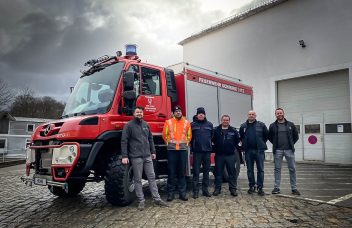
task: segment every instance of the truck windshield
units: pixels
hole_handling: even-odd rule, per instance
[[[117,84],[121,75],[124,66],[124,62],[120,62],[110,65],[102,65],[101,67],[97,68],[96,72],[85,76],[81,76],[69,98],[62,117],[64,118],[72,116],[91,114],[99,114],[106,113],[110,109],[114,96]]]

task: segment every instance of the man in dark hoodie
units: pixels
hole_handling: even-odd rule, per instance
[[[191,147],[191,151],[193,154],[193,198],[195,199],[199,197],[199,180],[200,168],[202,164],[203,169],[202,192],[203,196],[212,197],[208,190],[209,182],[210,159],[210,155],[212,151],[213,124],[206,119],[206,115],[204,107],[198,107],[196,114],[193,118],[193,122],[191,124],[192,134]]]
[[[221,193],[221,188],[224,166],[226,165],[227,172],[229,177],[228,179],[229,189],[232,196],[237,196],[237,178],[235,168],[236,160],[236,156],[235,154],[239,148],[238,144],[240,140],[238,131],[234,127],[230,126],[230,116],[224,114],[221,118],[221,124],[215,129],[214,134],[213,141],[216,155],[215,156],[215,188],[213,194],[215,197]]]
[[[276,121],[270,125],[269,130],[269,134],[268,139],[273,145],[274,160],[275,168],[274,167],[275,175],[275,184],[273,189],[272,194],[280,194],[281,170],[283,157],[285,157],[289,171],[290,181],[292,193],[294,195],[300,195],[300,193],[297,189],[296,178],[295,157],[294,153],[295,151],[294,144],[298,141],[299,137],[297,129],[293,122],[287,121],[284,117],[284,110],[281,108],[277,108],[275,111]]]
[[[165,202],[161,200],[155,180],[155,176],[152,159],[156,159],[156,153],[153,140],[152,134],[149,126],[143,119],[143,107],[136,107],[133,114],[134,118],[125,125],[122,134],[121,144],[122,162],[123,164],[127,164],[131,162],[133,170],[133,176],[136,194],[139,201],[138,209],[143,210],[145,206],[145,202],[142,185],[141,178],[142,180],[143,169],[147,177],[149,184],[150,191],[152,195],[155,204],[161,206],[168,206]]]

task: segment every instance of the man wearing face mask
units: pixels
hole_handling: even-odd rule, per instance
[[[167,146],[168,164],[168,169],[169,171],[167,183],[167,188],[168,194],[167,201],[173,201],[176,188],[176,181],[178,186],[179,198],[184,201],[187,201],[188,199],[186,192],[186,180],[185,175],[188,156],[188,149],[192,136],[192,132],[191,128],[190,123],[186,118],[182,116],[182,108],[179,106],[175,106],[173,113],[174,117],[166,121],[163,128],[163,132],[162,136]]]
[[[138,209],[143,210],[145,206],[145,202],[142,185],[142,175],[144,170],[148,180],[150,190],[155,204],[161,206],[167,207],[168,206],[165,202],[161,200],[156,183],[154,169],[152,160],[156,159],[156,153],[153,140],[152,134],[149,126],[143,119],[143,107],[136,107],[133,113],[134,118],[125,125],[122,133],[121,146],[122,159],[122,163],[127,165],[130,161],[132,166],[133,172],[133,176],[136,194],[139,201]]]
[[[202,164],[203,169],[202,192],[203,196],[210,197],[211,196],[208,190],[209,182],[210,159],[210,155],[212,151],[213,124],[206,119],[205,109],[202,107],[198,107],[196,114],[193,118],[193,122],[191,123],[192,133],[191,150],[193,154],[193,198],[195,199],[199,197],[199,180],[200,168]]]

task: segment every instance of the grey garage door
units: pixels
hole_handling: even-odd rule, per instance
[[[314,160],[338,163],[352,163],[352,148],[351,143],[352,139],[351,128],[350,100],[348,69],[326,73],[292,79],[279,81],[277,83],[277,103],[279,107],[283,107],[285,111],[287,119],[291,120],[298,126],[300,133],[300,139],[296,145],[297,149],[296,160]]]

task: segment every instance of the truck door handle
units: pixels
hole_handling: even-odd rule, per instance
[[[161,113],[160,114],[159,112],[158,117],[162,118],[166,118],[166,115]]]

